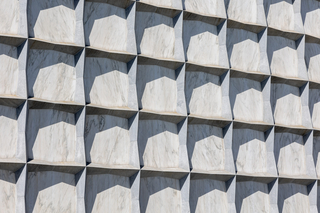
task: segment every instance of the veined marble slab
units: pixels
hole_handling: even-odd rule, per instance
[[[211,212],[228,212],[228,203],[226,190],[226,186],[225,182],[216,180],[208,179],[202,179],[198,180],[190,180],[190,189],[192,193],[190,193],[190,212],[194,213]]]
[[[159,120],[139,120],[139,129],[138,138],[140,158],[140,164],[147,167],[160,168],[179,168],[179,141],[177,125],[173,123],[168,122]]]
[[[19,33],[20,10],[19,5],[20,1],[18,0],[3,0],[1,1],[0,14],[0,21],[1,19],[0,26],[0,33],[7,34],[15,35]]]
[[[18,129],[18,125],[16,108],[0,105],[0,132],[1,130],[0,145],[1,149],[0,150],[0,159],[11,159],[16,157],[17,151]]]
[[[225,149],[223,137],[223,133],[222,128],[206,125],[188,125],[188,136],[187,141],[188,153],[191,167],[196,170],[211,171],[220,171],[225,170]]]
[[[237,69],[241,71],[259,71],[260,59],[260,50],[258,38],[257,34],[252,32],[240,29],[235,29],[229,28],[227,35],[228,36],[227,41],[227,45],[231,68]]]
[[[308,197],[307,186],[293,183],[288,183],[286,184],[279,184],[278,195],[278,201],[279,211],[283,213],[310,213],[310,202]]]
[[[237,182],[236,185],[236,204],[237,212],[242,213],[271,212],[269,195],[268,194],[268,186],[267,184],[251,181],[246,181],[242,182]]]
[[[87,162],[102,164],[107,165],[128,165],[130,160],[130,137],[128,128],[128,120],[123,118],[107,115],[87,115],[86,118],[85,134],[86,154]]]
[[[16,47],[4,44],[0,44],[0,76],[1,74],[0,83],[0,94],[5,95],[17,95],[18,86],[19,68],[18,56],[18,52]],[[2,30],[1,26],[0,27]]]
[[[289,125],[297,126],[302,125],[302,108],[299,88],[290,85],[284,84],[273,84],[273,94],[275,102],[274,103],[274,116],[275,122],[276,124]]]
[[[249,79],[243,78],[230,78],[230,100],[233,112],[234,119],[246,121],[258,121],[263,122],[263,99],[261,87],[261,83],[257,81]]]
[[[65,212],[76,212],[77,195],[76,191],[75,182],[75,176],[72,174],[58,172],[48,171],[41,172],[29,172],[27,179],[26,202],[26,212],[50,212],[54,213]]]
[[[138,52],[144,55],[159,58],[175,59],[175,51],[180,51],[175,49],[175,39],[176,41],[173,19],[169,17],[155,13],[147,12],[143,12],[137,11],[136,16],[136,36],[137,42]]]
[[[30,109],[29,111],[27,127],[27,151],[29,159],[40,160],[50,162],[74,162],[76,153],[76,138],[75,115],[67,112],[49,109]]]
[[[75,43],[76,18],[74,4],[74,0],[58,0],[54,1],[32,0],[28,0],[28,18],[29,36],[53,42],[68,43]]]
[[[86,212],[102,212],[100,213],[109,212],[113,212],[126,213],[131,212],[131,197],[130,182],[129,177],[126,177],[108,174],[101,174],[99,175],[88,175],[86,182]]]
[[[91,2],[85,1],[84,19],[85,35],[85,40],[87,45],[103,49],[115,51],[120,51],[124,52],[127,51],[127,40],[129,35],[127,25],[127,18],[125,9],[108,4],[104,3],[95,2]]]
[[[205,22],[189,20],[184,20],[183,29],[184,42],[184,46],[186,54],[187,61],[199,64],[210,65],[214,65],[219,66],[219,56],[220,46],[218,34],[217,26],[205,23]]]
[[[140,189],[140,202],[141,212],[150,213],[175,212],[181,212],[182,204],[181,198],[181,194],[179,180],[170,178],[162,177],[150,177],[146,178],[141,178]]]
[[[267,173],[267,151],[265,139],[264,132],[248,129],[233,129],[233,139],[232,143],[233,149],[234,159],[237,171],[238,172],[250,174],[261,173]]]
[[[218,0],[214,1],[210,0],[182,0],[184,3],[185,9],[188,11],[194,12],[196,13],[205,15],[210,16],[216,16],[224,18],[226,17],[225,6],[224,1],[222,0]]]
[[[143,109],[159,112],[176,112],[177,108],[177,86],[176,79],[175,70],[170,69],[163,67],[152,65],[138,65],[137,76],[137,90],[139,107]]]
[[[109,107],[124,107],[128,106],[129,81],[127,73],[128,73],[126,63],[106,58],[99,58],[87,57],[85,65],[84,79],[86,95],[86,99],[88,103]]]
[[[42,99],[53,101],[67,101],[71,102],[75,100],[76,76],[75,63],[74,56],[69,54],[51,50],[30,49],[29,54],[27,70],[28,90],[29,96],[37,98]]]

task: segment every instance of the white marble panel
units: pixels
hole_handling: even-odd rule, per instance
[[[15,213],[16,211],[16,195],[17,197],[16,188],[16,180],[15,175],[13,172],[5,170],[0,170],[0,198],[1,212],[11,213]]]
[[[86,178],[86,197],[85,195],[86,203],[86,212],[94,212],[99,213],[112,212],[127,213],[131,212],[131,194],[129,177],[120,176],[108,174],[102,174],[98,175],[88,175]]]
[[[315,37],[320,37],[320,30],[318,27],[314,27],[316,23],[319,23],[320,21],[320,2],[316,0],[302,0],[301,3],[301,13],[304,20],[304,25],[305,33],[309,35],[311,35]]]
[[[76,138],[75,115],[67,112],[49,109],[30,109],[29,111],[27,127],[27,153],[29,159],[41,160],[49,162],[75,162],[76,142]]]
[[[239,21],[239,22],[256,24],[260,24],[258,18],[259,15],[258,10],[257,0],[230,0],[227,12],[228,12],[228,18]]]
[[[27,69],[28,91],[29,96],[41,99],[49,100],[54,101],[74,101],[75,90],[76,84],[76,74],[74,56],[69,54],[64,53],[51,50],[47,50],[29,49],[29,55]]]
[[[271,72],[272,74],[284,77],[298,77],[298,54],[296,49],[296,45],[295,41],[283,37],[273,36],[268,36],[268,48],[267,48],[270,66]]]
[[[141,212],[148,213],[157,213],[170,212],[175,213],[181,212],[181,196],[179,180],[170,178],[162,177],[150,177],[146,178],[141,178],[140,187],[140,204]]]
[[[218,0],[214,1],[210,0],[182,0],[184,1],[185,9],[188,11],[194,12],[200,14],[211,16],[226,17],[225,9],[225,5],[223,0]]]
[[[26,212],[50,212],[54,213],[67,212],[76,212],[77,195],[76,191],[75,182],[75,178],[73,174],[49,171],[45,171],[43,172],[29,172],[27,179],[26,202]]]
[[[278,195],[278,201],[279,209],[281,213],[309,213],[310,211],[310,202],[308,196],[307,190],[307,186],[302,185],[293,183],[289,183],[285,184],[279,184]]]
[[[185,20],[183,26],[184,44],[187,60],[189,62],[200,64],[210,65],[214,65],[219,66],[219,40],[217,28],[215,25],[208,24],[204,22],[198,21],[189,20]]]
[[[185,80],[186,84],[185,91],[186,89],[186,99],[188,110],[190,114],[199,115],[205,117],[221,117],[222,113],[222,93],[221,88],[220,77],[218,76],[202,72],[186,72]]]
[[[202,179],[198,180],[191,180],[190,185],[190,213],[215,212],[228,212],[228,203],[226,190],[226,186],[225,182],[216,180],[206,179]]]
[[[19,32],[20,9],[19,6],[20,1],[18,0],[3,0],[1,1],[0,14],[0,21],[1,19],[0,26],[0,33],[7,34],[18,34]]]
[[[278,158],[277,165],[279,175],[290,176],[306,176],[306,157],[303,136],[290,133],[275,133],[275,149],[279,154]]]
[[[314,136],[313,141],[313,153],[314,161],[316,168],[316,173],[319,178],[320,176],[320,136]]]
[[[230,89],[230,96],[231,104],[233,112],[234,119],[246,121],[256,121],[263,122],[263,98],[261,90],[261,83],[250,79],[242,78],[231,78],[230,83],[231,84]]]
[[[137,78],[137,92],[138,96],[139,108],[159,112],[176,112],[177,104],[177,87],[176,80],[175,71],[167,68],[158,66],[150,65],[138,65]]]
[[[273,84],[273,90],[275,103],[274,110],[274,115],[275,123],[278,124],[284,125],[301,126],[302,124],[302,108],[299,88],[290,85],[284,84]]]
[[[320,68],[319,70],[320,64],[320,44],[312,43],[306,43],[305,46],[305,59],[307,67],[309,80],[317,82],[320,82]]]
[[[140,47],[140,52],[141,54],[153,57],[160,58],[174,59],[176,49],[175,48],[175,34],[173,22],[173,19],[169,17],[155,13],[147,12],[136,12],[136,34],[137,46]]]
[[[87,162],[103,164],[108,165],[129,165],[130,149],[130,137],[128,128],[128,120],[123,118],[107,115],[86,115],[85,135],[86,153]]]
[[[75,39],[76,20],[76,16],[74,8],[74,0],[57,0],[53,1],[33,0],[28,0],[28,20],[29,36],[53,42],[68,43],[74,43]]]
[[[0,130],[1,134],[0,139],[0,159],[6,159],[15,158],[16,154],[17,147],[18,133],[18,128],[17,115],[16,108],[5,106],[0,105]]]
[[[246,181],[244,182],[237,182],[236,185],[236,204],[237,212],[242,213],[251,213],[262,212],[266,213],[271,212],[269,195],[268,194],[268,188],[267,184],[251,181]]]
[[[106,58],[97,58],[87,57],[86,59],[84,76],[86,99],[88,103],[109,107],[124,107],[128,106],[129,82],[127,72],[127,65],[126,63]]]
[[[310,102],[309,108],[311,113],[312,119],[313,128],[320,129],[320,90],[318,89],[310,89],[309,92],[309,104]]]
[[[257,34],[252,32],[240,29],[236,29],[228,28],[228,34],[227,43],[228,53],[230,60],[231,68],[237,69],[243,71],[259,71],[260,59],[260,50],[258,38]]]
[[[271,3],[269,7],[269,13],[267,14],[267,18],[268,26],[274,28],[279,29],[285,31],[294,31],[295,25],[295,19],[294,8],[292,2],[292,0],[269,0]]]
[[[222,128],[206,125],[188,125],[188,132],[187,145],[189,158],[191,167],[196,170],[213,171],[220,171],[225,169],[225,148],[224,144]]]
[[[84,19],[85,37],[86,45],[108,50],[119,51],[125,52],[127,49],[127,42],[128,32],[126,16],[126,12],[124,8],[117,7],[109,4],[96,2],[91,2],[85,1]]]
[[[248,129],[234,129],[233,132],[233,142],[232,142],[234,158],[236,166],[238,172],[250,174],[261,173],[267,173],[267,152],[265,139],[264,132]]]
[[[147,167],[160,168],[179,168],[179,140],[177,126],[176,124],[164,121],[158,120],[139,120],[139,134],[138,138],[140,158],[140,164]]]
[[[0,76],[1,74],[0,83],[0,94],[7,95],[16,95],[18,86],[19,69],[17,48],[16,47],[3,44],[0,44]],[[0,28],[1,30],[1,25]]]

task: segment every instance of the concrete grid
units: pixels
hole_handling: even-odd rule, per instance
[[[320,157],[320,70],[320,1],[313,0],[91,0],[2,0],[0,4],[0,179],[0,212],[198,212],[254,213],[258,212],[281,213],[312,213],[320,210]]]

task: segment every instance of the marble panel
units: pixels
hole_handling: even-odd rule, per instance
[[[305,143],[302,135],[300,135],[284,132],[276,132],[275,135],[275,149],[277,165],[279,176],[303,177],[307,175],[306,152]]]
[[[184,47],[186,56],[186,60],[191,63],[201,64],[204,65],[219,66],[219,56],[221,41],[219,41],[218,32],[217,26],[209,24],[204,22],[191,20],[184,20],[183,25],[183,33]]]
[[[242,71],[260,71],[260,49],[259,44],[258,35],[252,32],[241,29],[236,29],[228,28],[227,39],[228,57],[229,55],[230,65],[232,69],[236,69]]]
[[[129,85],[128,72],[126,63],[106,58],[101,58],[87,57],[85,65],[84,80],[86,100],[87,103],[108,107],[128,107]]]
[[[86,153],[87,162],[100,164],[107,165],[129,165],[130,155],[130,137],[129,132],[128,119],[123,118],[114,116],[106,115],[86,115],[85,135]]]
[[[17,203],[16,199],[17,195],[16,178],[14,173],[10,171],[4,170],[0,170],[0,199],[1,211],[11,213],[15,213],[16,211],[16,207]]]
[[[0,140],[0,159],[4,159],[6,160],[15,158],[17,154],[18,129],[18,120],[16,108],[0,105],[0,129],[1,133]]]
[[[176,36],[175,33],[173,19],[169,17],[155,13],[147,12],[143,12],[137,11],[136,16],[136,38],[137,42],[138,52],[144,55],[157,58],[168,59],[175,59],[175,52],[180,50],[175,49]]]
[[[225,182],[211,179],[198,179],[190,181],[190,213],[213,212],[228,212],[229,207],[228,206],[228,202]]]
[[[305,60],[307,68],[309,80],[312,81],[320,83],[320,72],[319,68],[320,64],[320,44],[312,43],[306,43],[305,46]]]
[[[86,1],[85,4],[84,17],[85,39],[86,45],[103,49],[114,51],[118,51],[127,52],[127,40],[129,35],[127,23],[127,19],[126,10],[123,8],[117,7],[109,4],[97,2],[90,2]]]
[[[52,42],[67,43],[75,43],[76,23],[76,17],[74,1],[72,0],[58,0],[54,1],[32,0],[28,0],[28,20],[29,36],[45,40]]]
[[[285,84],[273,84],[273,97],[275,101],[274,102],[274,116],[275,122],[276,124],[294,126],[301,126],[302,124],[302,107],[300,95],[300,91],[298,87],[293,86]]]
[[[76,212],[77,198],[75,183],[75,176],[72,174],[50,171],[43,171],[39,172],[28,172],[26,191],[26,212],[50,212],[54,213],[65,212]]]
[[[262,183],[251,181],[244,181],[242,182],[237,182],[236,185],[236,208],[238,213],[247,213],[264,212],[266,213],[271,212],[268,185],[264,183]]]
[[[137,89],[139,108],[152,111],[159,112],[177,112],[177,87],[175,70],[169,69],[164,67],[153,65],[138,65],[137,76]]]
[[[29,52],[27,71],[28,91],[29,97],[32,97],[52,101],[58,101],[71,102],[75,100],[76,78],[75,60],[73,55],[51,50],[30,49]]]
[[[287,183],[285,184],[279,184],[278,195],[278,204],[279,212],[282,213],[309,213],[310,211],[310,202],[308,196],[307,190],[307,186],[293,183]]]
[[[301,5],[301,1],[285,0],[267,0],[263,3],[265,3],[267,12],[266,17],[267,15],[267,20],[268,26],[282,31],[293,32],[304,33],[303,25],[301,16],[300,11]]]
[[[9,34],[14,35],[19,34],[20,13],[19,3],[21,2],[18,0],[3,0],[2,2],[1,0],[0,15],[0,20],[1,18],[0,27],[0,33],[5,34]]]
[[[129,177],[107,174],[101,174],[97,175],[87,175],[86,180],[86,193],[85,197],[86,201],[86,212],[95,212],[100,213],[109,212],[126,213],[131,212],[131,197],[130,182]]]
[[[233,129],[233,140],[232,142],[234,159],[236,167],[237,173],[244,173],[253,175],[254,174],[263,173],[267,173],[267,149],[265,139],[264,132],[254,130],[250,129]]]
[[[188,124],[188,133],[187,142],[188,154],[190,163],[190,167],[195,170],[212,171],[221,171],[225,170],[225,148],[223,136],[223,132],[222,128],[206,125],[192,125]]]
[[[179,140],[177,125],[173,123],[165,121],[157,120],[140,120],[139,122],[138,139],[140,159],[140,164],[146,167],[159,168],[179,168],[179,151],[180,147]]]
[[[268,36],[268,49],[267,47],[269,61],[270,65],[270,69],[272,74],[284,77],[298,77],[298,71],[299,73],[298,66],[298,58],[297,47],[295,41],[283,37],[273,36]]]
[[[185,90],[187,107],[190,114],[195,115],[199,115],[205,117],[222,117],[222,91],[221,86],[220,77],[215,75],[203,72],[191,72],[187,71],[185,79],[186,85]]]
[[[316,129],[320,129],[320,118],[320,89],[310,89],[309,92],[309,106],[310,112],[312,119],[313,128]]]
[[[301,11],[302,19],[304,24],[305,34],[310,35],[315,37],[320,38],[320,30],[318,27],[314,27],[314,24],[320,22],[320,2],[316,0],[302,0],[301,3]]]
[[[238,120],[247,121],[263,122],[264,118],[264,114],[263,99],[261,84],[259,81],[243,78],[231,78],[230,83],[230,100],[234,119]]]
[[[61,163],[74,162],[76,153],[76,137],[75,114],[51,109],[30,109],[29,111],[27,127],[27,150],[28,158],[34,160],[39,160],[49,162]]]
[[[18,87],[19,71],[18,52],[17,47],[12,46],[4,44],[0,44],[0,76],[1,74],[0,83],[0,94],[3,95],[11,95],[16,96],[17,94]]]
[[[208,0],[181,0],[184,2],[184,6],[186,10],[192,12],[208,16],[215,16],[219,17],[226,18],[225,5],[223,0],[218,0],[214,1]]]
[[[141,178],[140,187],[140,209],[142,213],[147,213],[176,212],[182,212],[182,204],[180,187],[179,180],[165,177],[147,177]]]
[[[229,0],[229,3],[227,11],[228,15],[228,18],[236,21],[249,24],[253,24],[266,26],[266,20],[263,6],[259,0]]]

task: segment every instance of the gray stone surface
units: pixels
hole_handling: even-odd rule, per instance
[[[320,94],[320,2],[315,0],[81,0],[2,0],[0,6],[0,201],[0,212],[133,212],[166,212],[279,213],[315,213],[320,207]]]

